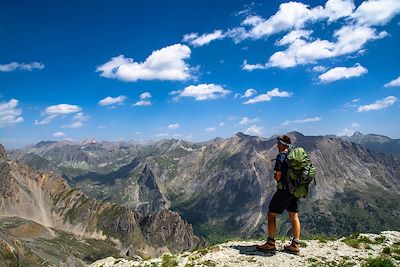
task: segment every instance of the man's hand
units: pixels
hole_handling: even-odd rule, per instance
[[[274,179],[277,181],[275,182],[279,182],[281,178],[281,171],[275,171],[274,174]]]

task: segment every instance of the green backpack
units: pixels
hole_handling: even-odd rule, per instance
[[[300,147],[290,148],[287,157],[287,162],[289,167],[288,172],[289,179],[288,180],[288,188],[289,193],[293,194],[296,198],[307,197],[310,183],[314,180],[314,184],[316,184],[315,180],[316,170],[315,166],[311,162],[304,148]]]

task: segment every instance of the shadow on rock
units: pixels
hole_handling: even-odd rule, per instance
[[[275,255],[275,253],[261,252],[257,250],[255,245],[247,245],[249,246],[243,245],[233,245],[229,247],[238,250],[240,254],[251,255],[256,255],[261,256],[270,257]]]

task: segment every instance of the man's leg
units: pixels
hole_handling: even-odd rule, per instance
[[[291,253],[298,255],[299,255],[300,248],[299,250],[300,242],[299,240],[300,236],[300,221],[298,216],[298,212],[289,212],[289,217],[291,221],[292,225],[292,231],[293,237],[292,241],[290,245],[285,245],[284,248],[285,251]]]
[[[291,221],[292,226],[292,230],[293,236],[295,239],[300,239],[300,233],[301,227],[299,217],[297,212],[289,212],[289,217]]]
[[[278,214],[277,213],[269,212],[268,213],[268,237],[272,238],[273,239],[275,238],[276,230],[276,218]]]

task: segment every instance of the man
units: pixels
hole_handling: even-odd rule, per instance
[[[293,237],[291,244],[284,247],[284,251],[295,254],[299,254],[300,223],[298,213],[299,199],[295,197],[287,191],[288,173],[288,164],[286,159],[287,157],[288,150],[291,146],[291,141],[289,137],[285,135],[277,138],[277,145],[279,152],[276,159],[274,170],[274,179],[276,180],[278,189],[272,198],[269,205],[268,220],[268,238],[265,244],[256,246],[257,250],[265,252],[275,252],[276,250],[275,242],[276,226],[276,218],[278,214],[282,214],[286,209],[289,213],[289,217],[291,221]]]

